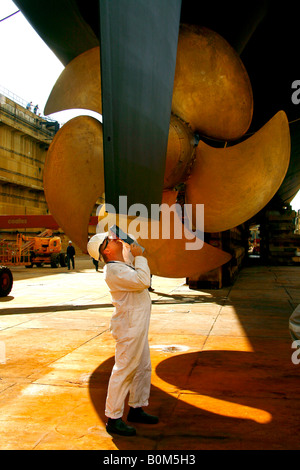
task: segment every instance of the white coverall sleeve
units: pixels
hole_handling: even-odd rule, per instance
[[[150,272],[146,258],[142,256],[135,256],[135,270],[125,264],[123,265],[119,263],[114,266],[113,272],[114,273],[110,272],[109,280],[107,280],[111,286],[113,291],[139,291],[148,288],[150,285]]]

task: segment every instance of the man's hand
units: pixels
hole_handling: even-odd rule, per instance
[[[131,253],[134,257],[138,256],[142,256],[143,254],[142,248],[134,243],[130,245],[130,249]]]

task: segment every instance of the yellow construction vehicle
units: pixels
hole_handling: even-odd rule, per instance
[[[11,271],[8,266],[24,266],[27,268],[31,268],[35,265],[39,267],[45,264],[50,264],[53,269],[59,266],[65,267],[67,258],[66,253],[62,252],[62,246],[60,237],[54,236],[52,230],[48,229],[34,237],[29,237],[21,234],[17,234],[16,241],[6,240],[0,240],[0,297],[7,296],[11,291],[13,284],[13,276]]]
[[[33,237],[30,237],[22,235],[22,240],[26,242],[22,247],[22,250],[30,251],[30,264],[26,264],[26,267],[31,268],[35,264],[38,268],[44,264],[50,264],[52,268],[57,268],[58,266],[65,267],[66,265],[66,253],[61,252],[62,248],[61,238],[57,236],[53,236],[53,231],[48,229],[43,232],[37,236]]]
[[[53,231],[48,229],[35,237],[31,237],[20,234],[17,235],[16,243],[15,241],[0,240],[0,265],[11,266],[18,266],[23,265],[28,268],[31,268],[35,265],[40,268],[43,264],[50,264],[52,268],[56,268],[59,266],[66,267],[66,253],[62,252],[61,238],[57,236],[53,236]]]

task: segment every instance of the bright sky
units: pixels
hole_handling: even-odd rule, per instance
[[[1,64],[0,73],[0,87],[6,88],[14,94],[27,101],[32,101],[33,105],[38,104],[39,110],[42,114],[49,95],[57,79],[61,73],[64,67],[23,16],[21,12],[5,20],[0,22],[0,60]],[[96,117],[95,113],[82,110],[66,111],[51,115],[50,117],[62,123],[64,123],[76,115],[89,114]],[[12,0],[0,0],[0,20],[17,11],[18,9]],[[291,204],[294,210],[300,209],[300,190]]]
[[[39,112],[44,113],[44,107],[47,101],[49,95],[57,79],[61,73],[64,67],[61,63],[27,21],[21,12],[20,12],[3,21],[0,21],[0,59],[1,63],[0,76],[0,86],[5,88],[27,102],[32,101],[34,105],[38,104],[39,108]],[[62,123],[64,123],[76,115],[89,114],[96,117],[96,113],[82,110],[66,111],[48,116]],[[12,0],[0,0],[0,20],[19,10]]]

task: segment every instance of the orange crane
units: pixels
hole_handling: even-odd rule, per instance
[[[31,269],[34,264],[41,266],[44,264],[49,264],[54,268],[61,266],[66,266],[66,254],[61,251],[61,241],[60,237],[54,237],[51,229],[55,230],[59,228],[52,215],[25,215],[0,215],[0,229],[20,229],[25,228],[48,227],[44,232],[34,237],[29,237],[18,233],[16,241],[4,240],[0,240],[0,297],[7,296],[11,291],[13,284],[13,276],[11,271],[8,266],[25,266]],[[99,219],[95,216],[90,218],[90,225],[97,225]]]

